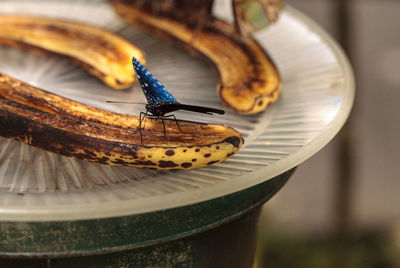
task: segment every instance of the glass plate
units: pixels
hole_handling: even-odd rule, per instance
[[[177,118],[189,120],[227,124],[241,132],[245,138],[244,147],[232,158],[219,164],[190,171],[152,171],[128,167],[107,166],[73,159],[44,151],[13,140],[0,137],[0,221],[37,221],[90,219],[139,214],[187,205],[226,195],[252,186],[274,177],[298,165],[322,148],[340,129],[349,115],[354,97],[354,83],[352,70],[343,52],[331,38],[313,22],[290,7],[286,7],[277,23],[255,36],[277,64],[283,79],[283,88],[281,98],[263,113],[249,116],[242,116],[229,111],[223,116],[208,116],[182,112],[176,112]],[[223,108],[216,93],[217,76],[210,66],[178,49],[127,25],[114,14],[107,2],[99,1],[9,1],[0,1],[0,13],[36,14],[64,18],[93,24],[110,30],[128,39],[145,51],[148,59],[148,68],[181,102]],[[39,87],[86,104],[111,111],[136,115],[144,109],[143,105],[119,105],[106,103],[105,100],[128,100],[144,102],[144,96],[137,84],[125,91],[115,91],[107,87],[68,60],[60,57],[45,57],[9,48],[0,48],[0,71]]]

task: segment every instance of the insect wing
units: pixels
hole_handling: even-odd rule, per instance
[[[149,104],[166,102],[171,103],[177,103],[177,101],[172,94],[168,92],[166,88],[139,62],[135,57],[132,61],[133,62],[133,66],[136,73],[144,94]]]

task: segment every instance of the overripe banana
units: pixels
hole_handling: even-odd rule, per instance
[[[163,126],[160,120],[146,118],[142,124],[142,134],[138,129],[139,117],[113,113],[87,106],[29,85],[4,74],[0,74],[0,136],[17,139],[27,144],[60,154],[80,159],[104,164],[132,166],[144,168],[159,169],[190,169],[209,165],[223,161],[237,152],[243,144],[243,139],[237,131],[227,126],[183,121],[178,122],[182,132],[178,129],[174,120],[164,120],[167,132],[165,136]]]
[[[30,16],[8,15],[0,15],[0,45],[15,47],[41,53],[52,53],[70,57],[79,65],[111,87],[115,89],[123,89],[129,87],[135,80],[135,76],[131,64],[132,55],[140,60],[144,61],[144,55],[142,51],[126,40],[110,32],[100,28],[84,24],[53,18],[49,18]]]
[[[215,66],[219,75],[219,82],[217,90],[222,101],[229,107],[239,113],[246,114],[253,114],[264,110],[268,105],[277,100],[281,89],[281,80],[276,67],[262,47],[253,38],[245,39],[236,33],[234,26],[211,16],[209,10],[212,4],[211,0],[183,1],[179,1],[180,6],[175,9],[173,5],[168,6],[165,0],[165,6],[160,5],[157,11],[153,11],[151,3],[157,1],[110,0],[114,10],[127,22],[139,28],[179,45],[194,55],[202,57]],[[206,20],[203,24],[200,19]]]

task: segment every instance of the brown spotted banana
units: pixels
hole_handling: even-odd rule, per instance
[[[111,4],[116,12],[127,22],[141,29],[149,32],[183,48],[193,55],[203,58],[216,67],[219,77],[219,82],[217,86],[217,91],[223,103],[235,111],[242,114],[252,114],[260,112],[267,108],[270,104],[276,101],[281,91],[281,81],[278,70],[272,60],[258,42],[252,38],[244,39],[236,32],[234,26],[211,16],[210,8],[212,4],[211,0],[181,1],[179,8],[173,8],[173,5],[156,5],[156,1],[126,0],[110,0]]]
[[[199,123],[184,121],[179,121],[180,131],[174,120],[164,120],[166,128],[165,134],[161,121],[145,117],[142,127],[141,134],[138,128],[139,122],[139,117],[114,113],[85,105],[37,88],[4,74],[0,74],[0,136],[17,139],[27,144],[63,155],[93,162],[112,165],[121,165],[162,170],[179,169],[192,169],[221,162],[235,154],[243,144],[243,138],[236,130],[223,125]]]
[[[126,40],[108,31],[97,27],[75,22],[53,18],[15,15],[0,15],[0,45],[8,46],[45,54],[55,54],[65,56],[71,58],[76,63],[114,89],[124,89],[130,87],[135,80],[135,75],[131,65],[131,59],[133,56],[144,62],[145,60],[143,52],[138,48]]]

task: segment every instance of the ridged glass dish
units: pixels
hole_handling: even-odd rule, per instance
[[[227,124],[244,134],[245,143],[242,149],[233,157],[222,163],[190,171],[152,171],[128,167],[120,167],[95,164],[62,156],[29,146],[13,140],[0,137],[0,221],[57,221],[100,218],[138,214],[193,204],[242,190],[274,177],[300,164],[329,142],[340,129],[348,117],[354,99],[354,84],[352,70],[343,52],[331,38],[313,22],[290,7],[286,7],[277,23],[255,36],[276,62],[283,79],[283,89],[279,100],[264,112],[256,115],[242,116],[228,110],[225,116],[207,116],[186,112],[176,112],[177,119]],[[178,49],[127,25],[117,17],[106,1],[0,1],[0,13],[34,14],[69,19],[93,24],[110,30],[128,39],[146,52],[149,70],[183,103],[202,105],[225,109],[216,93],[217,75],[210,66]],[[137,115],[144,109],[144,105],[123,105],[106,103],[106,100],[127,100],[146,102],[142,92],[137,84],[125,91],[115,91],[109,88],[66,59],[59,57],[45,57],[14,49],[0,47],[0,71],[33,85],[92,106],[116,112]]]

